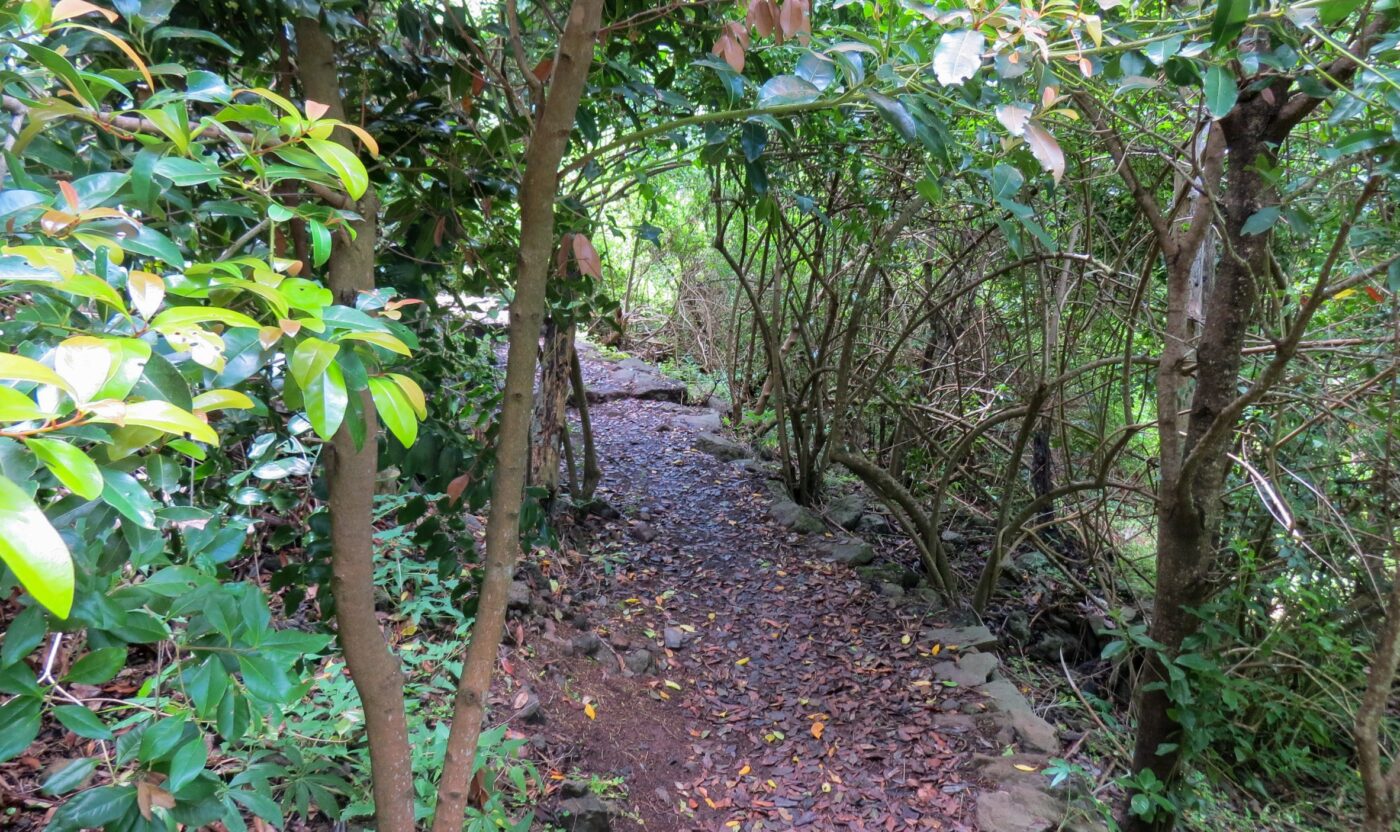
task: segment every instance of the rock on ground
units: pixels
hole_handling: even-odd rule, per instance
[[[819,533],[825,530],[825,525],[813,514],[806,508],[786,499],[775,500],[769,510],[770,514],[774,520],[787,529],[802,533]]]
[[[961,687],[973,687],[983,685],[987,682],[990,675],[999,665],[999,659],[991,653],[971,652],[962,655],[955,661],[940,662],[933,667],[934,676],[941,681],[952,682]]]
[[[995,647],[998,641],[985,626],[978,625],[967,627],[945,627],[925,628],[922,633],[923,639],[942,644],[944,648],[956,647],[962,650],[979,650],[986,651]]]
[[[708,432],[699,434],[694,441],[695,448],[710,455],[724,461],[733,461],[747,458],[751,456],[749,449],[735,441],[717,433]]]
[[[585,794],[560,800],[557,820],[566,832],[611,832],[611,823],[608,808],[595,794]]]
[[[829,502],[826,507],[827,513],[831,520],[841,527],[850,530],[855,529],[860,522],[865,510],[865,501],[859,493],[851,493],[837,498]]]
[[[998,711],[1002,714],[1024,748],[1034,751],[1051,753],[1059,751],[1059,741],[1055,728],[1035,713],[1026,699],[1010,681],[998,680],[983,685],[980,690],[991,699]]]
[[[875,551],[869,543],[858,539],[847,539],[827,542],[822,545],[826,559],[832,562],[855,567],[867,565],[873,562],[875,558]]]

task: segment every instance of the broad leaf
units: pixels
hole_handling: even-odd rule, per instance
[[[770,79],[759,89],[757,105],[761,108],[775,107],[781,105],[809,103],[820,97],[820,90],[810,82],[795,75],[780,75]]]
[[[981,53],[985,45],[985,38],[979,31],[964,29],[943,33],[934,52],[934,73],[941,86],[953,86],[961,84],[972,77],[981,66]]]
[[[320,139],[307,138],[302,141],[313,152],[339,177],[350,197],[356,200],[363,196],[368,187],[368,175],[363,164],[355,153],[336,142]]]
[[[99,468],[86,453],[74,445],[62,440],[36,437],[25,438],[25,443],[46,468],[58,478],[67,488],[87,500],[97,499],[102,493],[103,481]]]
[[[1224,118],[1235,106],[1238,96],[1238,88],[1234,75],[1226,67],[1215,65],[1209,68],[1204,79],[1204,95],[1206,109],[1214,119]]]
[[[401,387],[391,379],[380,377],[371,377],[368,381],[371,394],[376,410],[387,427],[404,447],[411,447],[416,440],[418,429],[418,424],[413,405]]]
[[[0,558],[34,599],[60,618],[67,618],[72,605],[74,586],[74,568],[68,548],[44,514],[20,487],[5,477],[0,477]]]

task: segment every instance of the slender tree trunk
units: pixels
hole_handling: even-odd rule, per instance
[[[411,756],[406,724],[401,665],[388,646],[375,614],[372,529],[373,497],[377,471],[377,417],[367,389],[359,392],[364,423],[363,444],[357,447],[349,428],[342,425],[326,453],[332,550],[332,584],[335,597],[337,629],[349,669],[363,707],[370,753],[376,825],[379,832],[412,832],[414,822]],[[338,304],[353,305],[359,292],[373,290],[378,205],[372,188],[353,206],[362,219],[352,224],[354,238],[337,240],[330,255],[328,282]],[[328,117],[344,119],[333,43],[315,18],[299,18],[295,25],[300,79],[307,98],[328,105]],[[349,132],[338,129],[332,138],[355,152]]]
[[[530,417],[538,340],[544,312],[546,284],[554,242],[554,204],[558,188],[558,173],[590,67],[601,18],[602,0],[574,0],[561,40],[548,93],[528,144],[520,192],[521,224],[515,295],[510,307],[509,344],[496,462],[485,544],[485,565],[476,618],[457,693],[433,826],[433,832],[461,832],[487,696],[502,635],[507,597],[519,548],[519,519],[528,464]]]
[[[545,489],[551,502],[556,496],[559,489],[559,474],[561,442],[566,441],[566,404],[571,385],[571,356],[573,351],[574,327],[551,320],[545,326],[543,354],[541,359],[539,396],[534,409],[535,440],[531,448],[531,484]]]
[[[591,422],[590,410],[579,357],[575,346],[570,352],[570,372],[574,398],[579,416],[583,445],[583,483],[578,498],[582,503],[592,500],[601,476]]]

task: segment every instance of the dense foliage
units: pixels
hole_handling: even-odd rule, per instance
[[[1097,626],[1070,651],[1077,705],[1121,733],[1085,750],[1125,771],[1108,794],[1132,830],[1201,823],[1253,800],[1281,819],[1311,801],[1382,830],[1399,800],[1390,691],[1396,664],[1400,294],[1400,16],[1393,0],[1304,0],[1294,3],[884,3],[604,4],[597,37],[584,18],[600,4],[302,3],[28,0],[0,12],[4,129],[0,267],[0,763],[20,757],[46,731],[91,741],[45,773],[38,801],[56,830],[369,818],[389,830],[432,817],[448,781],[474,660],[461,652],[481,622],[488,682],[503,610],[489,581],[509,575],[516,550],[478,557],[473,516],[520,459],[504,455],[501,382],[482,298],[546,319],[534,448],[573,447],[564,413],[574,332],[673,361],[700,395],[725,396],[732,425],[769,450],[796,500],[820,504],[837,478],[855,477],[888,507],[942,598],[1007,626],[1031,612]],[[477,828],[528,828],[540,778],[501,725],[464,745],[510,783],[467,811]],[[497,494],[492,523],[549,542],[549,511],[592,490],[559,484],[559,457],[538,452],[519,517]],[[389,624],[371,651],[405,675],[396,701],[374,702],[338,603],[352,597]],[[387,783],[378,718],[412,758],[398,827],[370,797]],[[573,36],[594,48],[578,113],[551,110]],[[354,448],[366,454],[378,488],[360,481],[361,511],[333,513]],[[335,100],[315,100],[311,37],[331,33]],[[556,116],[572,127],[559,170],[528,176]],[[549,251],[536,251],[531,199],[544,199]],[[353,572],[346,529],[379,559]],[[533,261],[552,276],[534,301],[525,274]],[[979,534],[981,548],[949,546],[948,526]]]

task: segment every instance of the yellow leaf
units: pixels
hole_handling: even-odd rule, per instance
[[[94,5],[83,0],[60,0],[54,6],[52,12],[52,20],[56,22],[91,13],[96,13],[106,18],[108,22],[115,23],[119,16],[114,12]]]
[[[125,41],[112,33],[85,24],[75,23],[69,23],[57,28],[79,28],[97,35],[109,41],[128,57],[136,67],[145,81],[149,90],[155,91],[155,85],[149,70],[136,51]]]
[[[159,308],[165,296],[165,284],[161,277],[152,273],[132,269],[128,274],[128,292],[137,311],[145,318],[150,319]]]
[[[751,771],[750,765],[746,764],[738,771],[738,776],[743,776],[748,775]]]
[[[901,645],[907,645],[911,643],[912,639],[910,635],[906,634],[901,638]]]
[[[1034,772],[1038,770],[1035,767],[1023,764],[1014,764],[1014,768],[1021,771],[1026,772]]]
[[[937,656],[941,652],[942,646],[941,644],[935,644],[930,650],[930,655]]]
[[[584,709],[585,715],[591,720],[596,719],[596,709],[592,703],[586,703]]]
[[[816,739],[821,739],[825,726],[825,722],[817,721],[811,725],[811,734]]]
[[[740,666],[744,666],[748,664],[750,660],[750,657],[745,657],[736,661],[736,665]]]

